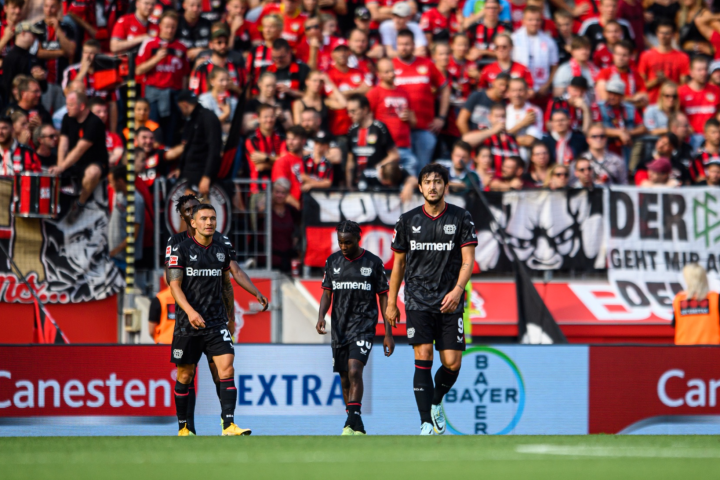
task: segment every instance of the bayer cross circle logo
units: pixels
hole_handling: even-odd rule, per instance
[[[453,387],[444,398],[442,406],[450,432],[457,435],[480,434],[502,435],[511,433],[518,423],[523,413],[525,401],[525,390],[523,378],[517,366],[509,356],[497,349],[490,347],[480,346],[470,348],[463,353],[463,365],[458,379]]]

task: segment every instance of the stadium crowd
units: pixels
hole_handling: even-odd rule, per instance
[[[207,195],[213,183],[225,190],[237,210],[252,204],[264,186],[254,184],[247,193],[237,191],[232,179],[271,179],[275,186],[271,207],[280,219],[297,218],[303,192],[333,187],[364,191],[391,190],[407,199],[415,190],[417,172],[430,161],[446,162],[454,191],[468,191],[473,178],[486,190],[590,188],[631,184],[646,187],[720,186],[720,15],[702,0],[506,0],[441,0],[349,2],[345,0],[157,0],[116,1],[72,0],[4,0],[0,25],[1,92],[0,149],[3,175],[41,169],[76,178],[81,193],[68,220],[81,212],[91,192],[106,175],[122,202],[124,153],[130,132],[126,129],[129,58],[134,58],[138,89],[134,112],[139,199],[136,208],[148,212],[152,207],[151,187],[155,178],[185,179],[199,195]],[[119,232],[110,248],[115,256],[123,250],[123,235]],[[125,232],[119,215],[115,231]],[[292,222],[278,221],[291,232]]]

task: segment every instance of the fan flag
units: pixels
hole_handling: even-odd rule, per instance
[[[43,305],[36,299],[34,299],[35,311],[35,322],[33,336],[33,342],[43,344],[70,344],[69,340],[61,330],[55,321]]]
[[[515,256],[513,263],[515,275],[518,317],[518,341],[523,344],[545,344],[568,343],[565,336],[537,291],[523,265]]]

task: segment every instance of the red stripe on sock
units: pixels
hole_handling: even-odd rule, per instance
[[[228,378],[230,379],[221,379],[218,381],[223,382],[230,382],[234,380],[233,378]]]
[[[430,367],[426,367],[415,365],[416,368],[428,370],[432,368]]]
[[[459,374],[459,371],[454,371],[450,370],[445,367],[442,368],[447,372],[447,373],[451,375],[455,375],[455,376]]]
[[[352,406],[356,405],[360,406],[362,404],[360,403],[350,403],[346,404],[349,406],[354,405]]]
[[[188,393],[181,394],[183,393],[179,393],[175,391],[176,392],[174,392],[176,396],[185,396],[189,395],[189,391]]]
[[[229,387],[225,390],[236,390],[236,387]]]

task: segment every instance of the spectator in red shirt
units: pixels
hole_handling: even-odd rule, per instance
[[[617,20],[609,20],[604,26],[602,32],[605,41],[596,46],[592,56],[592,61],[598,68],[603,69],[612,66],[613,60],[613,56],[612,52],[616,44],[623,40],[624,35],[622,26]]]
[[[302,11],[299,0],[281,0],[281,3],[267,3],[264,7],[260,15],[261,18],[268,14],[278,14],[284,19],[284,26],[282,32],[282,37],[286,39],[294,54],[297,47],[304,39],[305,34],[304,23],[307,16]]]
[[[619,78],[626,86],[624,101],[631,103],[640,109],[648,105],[648,96],[644,81],[636,69],[631,68],[631,55],[633,50],[633,46],[630,42],[623,40],[614,46],[613,51],[613,65],[601,71],[597,78],[596,87],[596,95],[599,100],[606,100],[607,96],[606,87],[607,82],[612,78]]]
[[[162,14],[159,23],[159,36],[145,41],[141,47],[137,59],[138,65],[136,73],[145,76],[145,97],[149,100],[151,107],[151,118],[160,124],[164,134],[164,145],[172,145],[177,120],[180,116],[176,100],[178,93],[186,87],[189,70],[186,47],[179,40],[174,40],[178,22],[178,14],[170,9]]]
[[[496,61],[484,67],[480,73],[478,84],[478,88],[487,88],[500,73],[508,73],[513,78],[523,78],[531,89],[534,85],[532,76],[527,67],[522,64],[512,60],[513,41],[511,36],[507,33],[496,34],[494,42],[496,55]]]
[[[659,45],[656,47],[641,53],[637,71],[643,78],[646,83],[650,104],[655,104],[658,100],[661,85],[668,80],[677,84],[685,83],[689,74],[689,58],[687,54],[672,47],[672,43],[676,30],[675,22],[665,19],[660,19],[657,26],[656,33]]]
[[[275,107],[262,105],[258,109],[258,113],[259,127],[245,139],[245,150],[248,168],[247,170],[248,176],[251,180],[256,180],[266,178],[271,178],[273,164],[279,156],[283,154],[286,149],[284,139],[275,131],[276,119]],[[258,185],[254,184],[251,187],[251,191],[256,194],[259,190]]]
[[[446,123],[450,102],[450,90],[445,77],[430,59],[415,56],[414,34],[409,30],[400,30],[397,37],[397,57],[393,59],[393,64],[396,71],[395,76],[395,84],[404,87],[410,96],[410,105],[416,116],[416,121],[411,135],[413,152],[418,161],[417,168],[421,169],[431,161],[437,140],[437,135]],[[436,99],[440,103],[436,112],[435,107]]]
[[[693,132],[691,139],[691,144],[696,151],[702,142],[705,123],[716,114],[720,100],[720,88],[708,83],[708,60],[700,56],[695,56],[690,63],[690,81],[686,84],[679,87],[678,91],[680,107],[687,115]]]
[[[272,167],[272,181],[275,182],[280,178],[287,178],[290,182],[290,194],[287,198],[287,203],[300,210],[300,201],[302,193],[302,183],[301,179],[304,169],[303,148],[305,144],[307,134],[303,127],[297,125],[288,129],[286,137],[286,152],[279,156]]]
[[[25,0],[5,0],[3,8],[4,19],[0,27],[0,57],[4,58],[14,45],[15,35],[15,26],[23,20],[23,9],[25,5]]]
[[[350,34],[348,41],[348,45],[350,49],[350,55],[348,61],[348,66],[359,69],[364,75],[370,78],[372,83],[375,83],[375,78],[377,73],[377,69],[373,59],[376,58],[382,58],[384,54],[376,55],[376,51],[373,47],[368,52],[368,35],[359,29],[353,29]],[[378,46],[382,49],[381,45]]]
[[[320,189],[327,189],[331,187],[333,182],[334,170],[332,163],[326,157],[330,147],[331,140],[330,136],[317,134],[314,140],[313,154],[304,159],[303,173],[301,176],[302,184],[301,188],[303,192]]]
[[[440,41],[448,41],[456,33],[462,31],[462,25],[458,22],[457,15],[458,0],[439,0],[437,7],[427,10],[422,14],[419,25],[426,37],[428,45]]]
[[[693,160],[690,166],[690,176],[693,182],[698,183],[706,179],[706,166],[711,163],[715,162],[720,162],[720,122],[714,118],[709,120],[705,123],[704,134],[704,139],[705,143]]]
[[[151,36],[148,31],[149,19],[156,0],[137,0],[135,4],[136,9],[134,13],[124,15],[118,19],[113,28],[110,44],[110,50],[114,53],[123,53],[139,45]]]
[[[398,149],[401,165],[405,170],[414,175],[417,167],[417,160],[411,148],[411,127],[416,124],[416,117],[411,108],[409,95],[404,88],[395,85],[395,71],[393,62],[389,59],[381,59],[377,66],[378,70],[379,84],[366,93],[374,118],[386,125]]]
[[[13,127],[11,119],[7,117],[0,117],[0,175],[6,176],[10,176],[18,174],[22,172],[41,172],[41,163],[34,151],[29,147],[19,142],[13,135]]]

